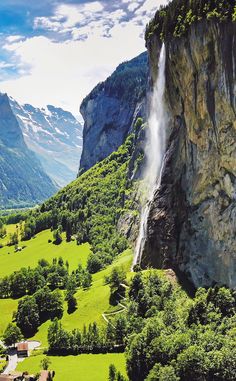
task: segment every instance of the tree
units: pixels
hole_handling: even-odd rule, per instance
[[[101,261],[95,254],[91,254],[88,259],[87,263],[87,267],[88,271],[92,274],[97,272],[101,270],[102,266],[103,266]]]
[[[92,281],[92,276],[89,272],[85,271],[87,272],[84,272],[82,280],[82,287],[85,289],[87,289],[91,287]]]
[[[42,359],[40,363],[40,365],[43,370],[48,370],[50,365],[51,365],[51,362],[49,358],[47,357],[46,357]]]
[[[27,270],[26,269],[22,269],[21,271],[16,272],[11,275],[10,274],[9,281],[11,293],[11,296],[14,298],[18,298],[24,296],[26,293],[27,288],[27,284],[26,282],[27,278],[26,274]]]
[[[23,334],[27,337],[29,337],[35,333],[37,329],[40,324],[39,311],[38,306],[36,302],[34,297],[32,297],[26,296],[24,299],[19,302],[18,306],[18,310],[16,316],[16,321],[17,325],[21,330]]]
[[[7,346],[11,346],[22,340],[22,335],[20,330],[15,324],[11,323],[9,323],[3,335],[3,340],[5,345]]]
[[[126,336],[127,330],[127,326],[126,319],[124,316],[120,316],[116,319],[115,326],[115,337],[117,344],[121,345],[124,344],[124,340]]]
[[[144,286],[142,278],[142,274],[139,272],[135,274],[132,280],[129,293],[129,297],[132,299],[137,300],[137,299],[139,292],[139,291],[143,290]]]
[[[181,379],[176,375],[175,370],[172,366],[161,366],[160,364],[156,364],[151,371],[146,379],[146,381],[178,381]]]
[[[196,345],[192,345],[180,353],[177,359],[177,364],[179,373],[181,380],[186,381],[192,380],[201,381],[206,373],[207,369],[207,361],[206,354],[204,351],[204,349]]]
[[[108,380],[111,381],[115,381],[116,379],[116,372],[117,374],[116,367],[115,368],[114,364],[111,364],[109,367],[109,376]]]
[[[126,275],[123,268],[118,267],[114,267],[112,270],[111,274],[108,279],[108,282],[110,286],[111,292],[112,293],[116,292],[120,288],[121,284],[125,282],[126,278]]]
[[[77,306],[77,301],[72,291],[67,291],[67,292],[65,300],[67,301],[68,307],[68,313],[70,314],[74,312],[76,310]]]
[[[49,349],[52,351],[62,353],[66,353],[70,347],[70,341],[71,337],[69,333],[63,329],[61,323],[59,323],[57,319],[55,319],[50,326],[48,330],[48,339]]]
[[[61,232],[60,229],[56,229],[53,233],[53,239],[54,239],[53,243],[56,245],[57,245],[61,244],[62,240]]]
[[[34,297],[38,306],[39,313],[40,317],[40,321],[41,323],[49,319],[53,319],[56,317],[61,318],[63,314],[63,302],[62,293],[58,290],[51,292],[49,288],[47,286],[42,289],[38,290],[34,295]]]
[[[17,232],[13,232],[15,233],[10,234],[9,238],[9,242],[8,245],[10,246],[17,245],[19,241],[18,239],[18,235]]]

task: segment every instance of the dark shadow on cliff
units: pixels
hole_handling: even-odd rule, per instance
[[[189,297],[194,298],[195,296],[196,288],[192,282],[187,278],[186,274],[182,272],[177,268],[173,268],[174,271],[176,275],[178,281],[180,285],[187,294]]]

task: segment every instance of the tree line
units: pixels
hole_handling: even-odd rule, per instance
[[[61,323],[56,319],[52,322],[48,330],[48,335],[49,353],[57,355],[67,355],[72,354],[74,355],[84,353],[95,353],[118,352],[123,352],[125,347],[125,339],[127,331],[126,321],[122,316],[119,316],[114,320],[113,324],[107,324],[106,328],[102,329],[99,328],[96,322],[88,325],[88,327],[84,326],[83,330],[74,329],[73,331],[68,331],[63,328]]]
[[[160,8],[153,19],[148,25],[146,31],[146,40],[147,42],[154,32],[163,40],[167,40],[173,37],[180,37],[186,33],[191,25],[204,19],[207,20],[217,20],[220,22],[236,21],[236,12],[235,1],[231,0],[173,0],[166,6]]]

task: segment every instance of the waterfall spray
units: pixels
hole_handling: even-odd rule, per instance
[[[139,235],[137,241],[133,266],[141,263],[142,256],[146,235],[148,217],[150,210],[151,202],[154,196],[154,192],[159,186],[161,175],[162,164],[165,151],[166,139],[165,129],[167,120],[166,116],[164,100],[165,82],[165,72],[166,54],[165,45],[163,44],[161,49],[158,67],[158,76],[154,86],[151,98],[150,110],[148,122],[147,140],[145,148],[145,151],[147,159],[147,164],[145,169],[144,178],[146,189],[146,197],[147,201],[141,213],[141,217]]]

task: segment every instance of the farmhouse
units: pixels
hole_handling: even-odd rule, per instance
[[[28,357],[29,355],[29,347],[27,342],[22,342],[17,344],[17,353],[18,357]]]
[[[5,375],[1,374],[3,375],[0,374],[0,381],[21,381],[22,379],[22,375],[17,374],[15,375]]]

